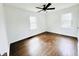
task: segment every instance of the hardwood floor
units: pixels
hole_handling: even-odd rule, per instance
[[[78,53],[77,48],[77,39],[72,37],[65,36],[57,34],[55,34],[48,32],[44,32],[44,33],[37,35],[28,39],[25,39],[21,41],[19,41],[15,43],[11,44],[10,49],[10,56],[77,56],[77,51]]]

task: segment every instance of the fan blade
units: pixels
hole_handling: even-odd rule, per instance
[[[43,8],[37,7],[35,8],[41,9]]]
[[[51,4],[52,3],[48,3],[46,7],[45,6],[46,10]]]
[[[47,10],[52,10],[56,8],[54,8],[47,8]]]

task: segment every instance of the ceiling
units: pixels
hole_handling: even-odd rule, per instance
[[[17,8],[21,8],[25,10],[33,11],[36,12],[40,10],[34,7],[40,7],[44,4],[47,4],[45,3],[6,3],[7,5],[11,5],[17,7]],[[49,7],[55,7],[56,9],[54,11],[60,10],[66,8],[70,7],[77,4],[78,3],[51,3],[53,4]]]

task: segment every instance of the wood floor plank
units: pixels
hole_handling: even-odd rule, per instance
[[[37,35],[29,39],[25,39],[21,41],[11,44],[10,49],[10,55],[13,56],[77,56],[77,51],[78,53],[77,48],[77,44],[78,42],[76,38],[65,36],[61,35],[48,32],[45,32],[39,35]]]

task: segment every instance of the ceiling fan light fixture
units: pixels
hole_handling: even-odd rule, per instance
[[[49,4],[45,4],[44,3],[43,8],[39,7],[35,7],[42,10],[38,11],[39,12],[49,10],[55,10],[55,7],[51,8],[48,7],[52,5],[51,3],[47,3]]]

